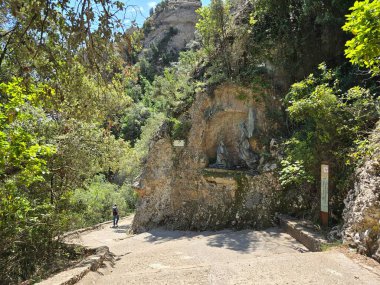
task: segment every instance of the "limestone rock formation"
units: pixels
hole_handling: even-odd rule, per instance
[[[356,172],[356,181],[353,189],[349,192],[345,201],[345,209],[343,214],[344,222],[342,234],[344,242],[349,245],[358,249],[360,253],[370,256],[380,262],[380,125],[379,123],[371,137],[371,145],[374,149],[374,153],[364,163]]]
[[[269,171],[252,174],[249,167],[240,155],[241,133],[239,125],[249,123],[250,109],[255,109],[255,127],[252,137],[246,136],[246,142],[251,152],[258,155],[268,149],[272,133],[278,126],[268,118],[266,108],[280,108],[279,100],[275,100],[272,94],[258,94],[252,89],[230,84],[225,84],[218,87],[212,94],[202,93],[197,94],[194,103],[184,116],[190,117],[191,127],[183,146],[173,142],[169,134],[160,137],[152,146],[148,156],[146,166],[138,184],[139,201],[133,224],[133,231],[140,232],[158,226],[165,226],[169,228],[200,230],[234,227],[238,228],[247,227],[262,228],[270,225],[277,203],[276,196],[280,187],[275,173]],[[229,169],[208,168],[216,163],[218,146],[222,140],[227,155],[223,158],[228,160]]]
[[[201,7],[201,0],[164,0],[156,8],[155,13],[145,22],[144,27],[146,35],[143,44],[144,48],[150,48],[152,44],[159,45],[168,35],[168,33],[173,33],[165,46],[166,52],[175,52],[177,53],[185,48],[187,43],[194,39],[195,25],[198,19],[198,14],[195,13],[195,10]]]
[[[249,113],[248,121],[247,124],[243,122],[239,124],[240,133],[239,146],[239,151],[240,157],[250,169],[257,169],[257,168],[259,161],[259,155],[252,151],[251,144],[250,146],[249,139],[253,137],[253,128],[249,125],[252,125],[249,123],[253,120],[251,115],[253,112],[252,113],[252,108],[250,108]]]

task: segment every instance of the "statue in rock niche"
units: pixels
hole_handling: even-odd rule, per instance
[[[221,140],[218,145],[217,149],[217,153],[216,166],[219,168],[227,168],[229,167],[228,160],[228,152],[226,146],[225,146],[223,141]]]
[[[259,155],[253,151],[249,142],[249,137],[250,139],[253,135],[254,129],[254,114],[252,109],[250,109],[248,116],[248,123],[242,122],[239,125],[240,132],[239,147],[239,153],[240,157],[247,165],[250,169],[252,169],[256,170],[258,166],[259,162]]]
[[[247,132],[248,138],[249,138],[253,137],[253,133],[255,129],[255,114],[253,108],[249,108],[248,117],[247,128]]]

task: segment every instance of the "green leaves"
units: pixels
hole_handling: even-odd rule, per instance
[[[0,182],[11,181],[17,185],[23,185],[28,186],[38,181],[43,181],[43,174],[47,172],[46,163],[46,157],[51,156],[55,151],[53,146],[46,144],[40,144],[36,134],[32,128],[28,128],[32,121],[42,120],[44,118],[36,118],[34,110],[37,106],[39,102],[39,96],[43,95],[47,86],[31,86],[28,92],[21,79],[15,79],[8,84],[4,83],[0,83],[0,93],[5,102],[0,107],[0,118],[3,122],[0,126],[0,151],[1,155],[0,162]]]
[[[370,69],[373,76],[380,75],[380,1],[365,0],[363,1],[356,1],[350,9],[352,13],[346,16],[347,21],[343,27],[343,30],[353,34],[353,38],[346,43],[345,55],[354,64]]]
[[[305,183],[310,183],[314,181],[314,178],[305,170],[304,161],[302,160],[288,161],[290,160],[282,160],[281,163],[280,178],[280,182],[283,187],[292,186],[296,186],[300,187]]]
[[[36,185],[44,182],[48,172],[47,159],[55,153],[55,147],[49,144],[41,137],[38,129],[48,120],[42,109],[43,105],[42,99],[50,88],[41,84],[37,85],[31,84],[27,87],[22,79],[16,78],[8,83],[0,83],[0,90],[1,101],[0,110],[0,226],[0,232],[4,245],[0,247],[0,278],[7,283],[14,283],[14,278],[20,278],[28,271],[34,271],[33,263],[28,262],[30,257],[27,253],[23,255],[26,246],[33,252],[33,247],[45,250],[46,243],[51,237],[46,232],[47,221],[52,215],[52,208],[46,195],[40,197],[38,193],[34,192]],[[22,262],[29,264],[28,269]]]
[[[127,164],[129,156],[135,156],[128,143],[122,139],[116,139],[111,131],[132,101],[126,90],[127,83],[135,79],[137,67],[128,69],[124,64],[134,63],[141,48],[141,33],[135,32],[127,38],[130,61],[125,63],[122,56],[123,51],[116,41],[123,36],[114,28],[121,29],[120,21],[114,21],[115,13],[124,7],[123,1],[109,0],[70,1],[64,0],[40,1],[5,0],[0,3],[0,110],[0,235],[4,245],[0,247],[0,280],[8,284],[18,283],[43,270],[44,266],[51,267],[51,262],[57,249],[53,238],[66,229],[70,219],[66,217],[70,202],[68,198],[71,190],[79,188],[96,174],[104,173],[110,177],[117,174],[123,168],[136,174],[139,169],[130,170],[131,166]],[[21,78],[12,78],[12,74],[18,74]]]
[[[131,212],[135,207],[136,199],[136,195],[129,184],[126,183],[121,186],[108,182],[103,175],[97,175],[87,183],[85,188],[75,190],[70,198],[72,207],[71,215],[72,219],[71,226],[76,227],[84,227],[88,226],[111,219],[112,215],[111,208],[112,210],[112,205],[116,203],[118,206],[120,216],[122,217]]]
[[[152,111],[161,112],[166,113],[167,116],[174,116],[180,113],[191,104],[195,93],[202,87],[201,84],[192,78],[192,76],[200,60],[202,60],[202,53],[198,51],[187,51],[180,54],[179,63],[172,67],[165,68],[162,75],[153,77],[155,78],[151,85],[148,81],[143,82],[145,91],[144,96],[142,100],[146,106],[151,108]]]
[[[196,25],[197,30],[201,36],[201,41],[203,49],[209,57],[211,63],[215,65],[218,61],[222,62],[218,66],[219,69],[224,71],[228,77],[231,73],[230,58],[232,56],[231,52],[231,48],[228,42],[227,38],[232,27],[232,20],[233,20],[230,1],[226,0],[212,0],[209,6],[205,6],[195,11],[201,16]]]
[[[319,65],[320,75],[310,75],[305,79],[292,85],[285,99],[288,113],[294,128],[292,135],[285,143],[285,157],[281,163],[280,180],[284,186],[299,186],[303,183],[310,183],[317,180],[319,173],[319,165],[321,161],[326,160],[332,162],[343,177],[346,165],[353,165],[360,161],[360,156],[366,153],[365,146],[361,142],[365,141],[367,130],[371,129],[379,117],[378,110],[379,101],[366,89],[356,86],[344,91],[340,89],[339,79],[335,72],[326,68],[325,64]]]

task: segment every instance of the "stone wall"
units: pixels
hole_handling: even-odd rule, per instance
[[[184,146],[173,146],[173,141],[169,134],[163,135],[153,143],[147,159],[146,166],[138,184],[137,189],[140,197],[133,225],[133,231],[140,232],[158,226],[164,226],[175,229],[185,229],[200,230],[233,227],[239,228],[246,227],[262,228],[270,225],[276,206],[276,196],[280,188],[275,173],[268,171],[274,169],[273,162],[275,158],[270,156],[270,134],[276,131],[277,124],[269,119],[267,115],[267,107],[280,109],[280,103],[269,90],[257,92],[256,88],[248,88],[230,84],[221,85],[210,95],[203,93],[198,94],[191,108],[183,117],[190,118],[191,128],[186,137]],[[239,155],[239,125],[248,121],[249,110],[254,110],[255,116],[255,128],[249,142],[251,149],[261,157],[259,167],[253,171],[244,166],[244,162]],[[209,168],[215,160],[217,144],[221,141],[225,142],[231,169],[221,169]]]
[[[174,213],[173,218],[170,222],[171,227],[176,228],[196,230],[219,229],[228,227],[239,228],[251,227],[256,228],[265,228],[272,224],[273,211],[275,207],[273,198],[279,188],[276,178],[270,173],[253,176],[241,171],[234,171],[218,169],[203,169],[197,178],[199,181],[188,181],[185,177],[182,182],[192,183],[188,189],[180,188],[174,188],[173,199],[173,209]]]

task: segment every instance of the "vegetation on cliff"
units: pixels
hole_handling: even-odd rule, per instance
[[[242,3],[235,1],[212,1],[209,7],[204,7],[200,11],[201,18],[197,25],[207,57],[210,61],[207,69],[216,71],[207,79],[214,84],[215,73],[220,81],[231,80],[249,84],[260,74],[270,80],[277,93],[283,97],[284,108],[288,116],[287,129],[281,134],[284,138],[282,146],[284,155],[281,161],[280,179],[285,190],[284,206],[288,212],[304,216],[315,218],[318,211],[319,166],[322,161],[329,161],[333,170],[332,186],[335,190],[332,199],[333,216],[336,222],[340,221],[346,195],[352,184],[351,176],[355,168],[369,151],[366,143],[368,134],[378,119],[378,103],[377,96],[378,84],[376,80],[379,52],[378,48],[379,32],[377,17],[379,7],[376,1],[301,1],[284,1],[254,1]],[[369,69],[372,78],[363,70],[349,64],[345,58],[344,53],[354,63]],[[350,34],[345,34],[343,30],[352,32],[355,36],[350,40]],[[351,11],[345,24],[345,15]],[[239,59],[234,58],[234,54],[241,55]]]

